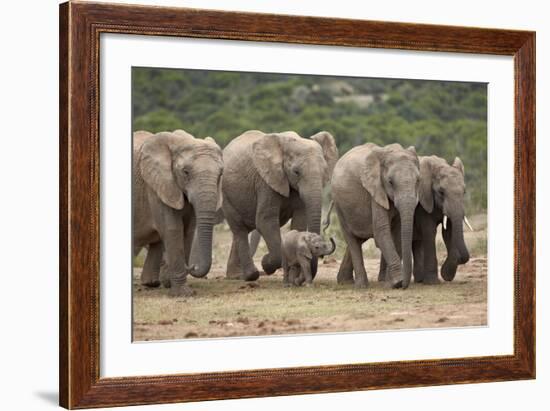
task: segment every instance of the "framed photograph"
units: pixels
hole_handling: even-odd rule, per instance
[[[500,381],[535,378],[535,32],[141,6],[70,2],[60,5],[60,405],[70,409]]]

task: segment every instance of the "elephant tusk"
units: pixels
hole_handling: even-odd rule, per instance
[[[466,216],[464,216],[464,221],[465,223],[472,232],[474,231],[474,230],[468,220]]]
[[[443,217],[443,229],[446,230],[447,228],[447,217],[445,214]]]

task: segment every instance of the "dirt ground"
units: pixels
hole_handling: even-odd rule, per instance
[[[318,273],[311,288],[301,287],[283,288],[281,269],[271,276],[261,276],[258,281],[250,283],[225,279],[225,265],[231,237],[227,227],[216,226],[213,267],[206,280],[189,277],[189,285],[197,292],[193,298],[170,298],[165,288],[149,289],[139,284],[140,267],[134,267],[133,296],[133,340],[138,341],[243,336],[316,333],[447,327],[480,326],[487,324],[487,273],[485,216],[474,216],[470,220],[476,231],[465,233],[466,241],[472,256],[466,265],[460,266],[454,281],[432,286],[412,283],[408,290],[391,290],[376,281],[378,270],[378,251],[370,240],[364,248],[366,267],[370,283],[367,289],[357,290],[351,285],[343,286],[336,284],[336,276],[343,251],[343,242],[339,240],[337,254],[320,261]],[[258,268],[266,247],[262,243],[255,259]],[[441,239],[437,238],[440,261],[446,256]]]

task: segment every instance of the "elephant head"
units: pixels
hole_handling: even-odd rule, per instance
[[[329,180],[338,158],[338,152],[334,138],[330,133],[323,131],[316,134],[309,139],[302,138],[296,132],[289,132],[266,134],[252,145],[254,164],[261,178],[275,191],[285,197],[289,197],[291,188],[297,192],[305,205],[308,231],[320,234],[320,223],[323,187]]]
[[[419,163],[415,148],[411,146],[405,150],[398,144],[392,144],[381,148],[375,146],[367,156],[361,176],[362,185],[366,188],[375,203],[373,210],[373,219],[380,221],[387,218],[384,213],[390,209],[390,200],[399,213],[401,224],[401,241],[402,255],[401,282],[395,282],[394,287],[401,285],[404,289],[409,285],[412,272],[412,240],[414,213],[418,202],[419,180]]]
[[[456,273],[457,264],[465,264],[469,259],[469,253],[465,244],[463,232],[463,221],[465,220],[464,203],[465,186],[464,179],[464,165],[458,156],[450,166],[445,160],[436,156],[430,156],[420,158],[421,185],[420,194],[420,204],[426,212],[432,213],[435,207],[443,213],[443,230],[446,237],[450,239],[451,247],[448,251],[448,257],[442,268],[441,273],[444,280],[452,281]]]
[[[334,239],[330,237],[329,241],[325,240],[321,235],[313,233],[307,233],[301,237],[298,246],[301,254],[306,256],[307,258],[311,258],[314,256],[320,257],[329,255],[333,253],[336,249],[336,245]]]
[[[141,175],[148,186],[166,206],[176,210],[182,210],[187,202],[191,203],[196,216],[199,247],[199,265],[190,268],[190,274],[196,277],[204,277],[209,271],[211,264],[212,242],[212,231],[216,216],[216,212],[221,206],[221,175],[223,170],[222,151],[212,138],[198,139],[182,130],[177,130],[173,132],[164,132],[158,133],[150,138],[143,144],[138,162]]]

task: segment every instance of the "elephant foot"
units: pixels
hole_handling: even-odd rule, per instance
[[[387,282],[387,284],[389,287],[389,288],[393,289],[408,288],[403,286],[403,281],[401,280],[399,280],[395,282]]]
[[[286,283],[283,283],[283,287],[285,288],[289,288],[293,285],[292,284],[288,282],[284,282]]]
[[[400,265],[397,266],[392,268],[388,267],[385,278],[386,280],[386,287],[393,289],[403,288],[403,282]]]
[[[170,288],[169,295],[172,297],[191,297],[195,295],[196,294],[194,290],[190,288],[187,284],[179,284],[181,285],[177,285]]]
[[[310,288],[314,287],[313,283],[305,283],[305,287]]]
[[[361,276],[357,275],[354,283],[356,289],[364,289],[368,287],[368,280],[366,276]]]
[[[349,284],[353,284],[355,281],[353,277],[353,271],[339,271],[337,275],[337,283],[342,285]]]
[[[164,279],[163,281],[162,279],[162,283],[165,288],[171,288],[171,283],[170,279]]]
[[[413,271],[413,276],[415,284],[416,283],[421,283],[423,282],[426,275],[424,274],[424,270],[417,269]]]
[[[253,271],[248,273],[243,273],[241,279],[245,281],[256,281],[260,276],[260,274],[258,270]]]
[[[242,276],[242,273],[240,272],[226,272],[226,276],[225,279],[228,280],[241,280]]]
[[[423,280],[423,284],[428,285],[436,285],[441,283],[441,281],[436,277],[438,276],[426,276]]]
[[[278,261],[273,261],[270,254],[267,254],[263,256],[262,261],[262,267],[266,274],[269,275],[273,274],[277,269],[281,268],[281,262],[279,258]]]
[[[147,287],[150,288],[158,288],[160,285],[160,281],[158,280],[153,280],[146,282],[142,282],[142,285]]]
[[[170,284],[169,291],[169,295],[172,297],[189,297],[195,295],[195,292],[188,286],[186,281],[187,275],[186,273],[182,273],[171,277],[167,280]]]
[[[305,279],[301,279],[299,278],[294,281],[294,285],[299,287],[303,285],[305,281]]]

